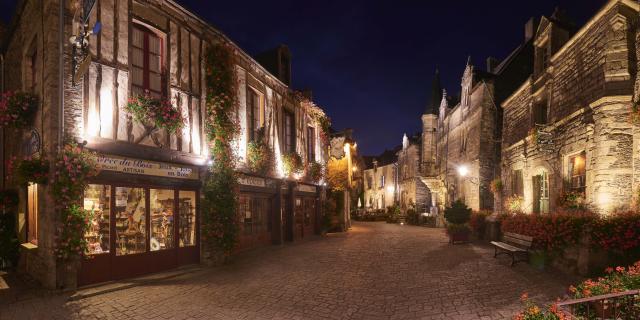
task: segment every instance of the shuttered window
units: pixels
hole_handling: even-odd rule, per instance
[[[134,24],[132,31],[131,61],[132,65],[131,71],[132,79],[132,90],[134,94],[143,94],[147,91],[152,97],[159,98],[166,96],[166,89],[164,85],[164,78],[163,74],[164,64],[164,36],[160,35],[146,27],[139,24]]]

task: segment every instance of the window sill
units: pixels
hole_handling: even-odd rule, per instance
[[[23,243],[22,242],[21,247],[27,250],[35,250],[39,247],[37,245],[30,243]]]

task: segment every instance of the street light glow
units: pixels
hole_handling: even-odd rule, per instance
[[[465,165],[460,165],[458,168],[458,172],[460,176],[465,177],[469,172],[468,167]]]

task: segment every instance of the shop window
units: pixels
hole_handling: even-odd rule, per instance
[[[152,97],[160,98],[166,96],[166,87],[164,84],[164,43],[165,35],[139,23],[134,23],[132,28],[131,47],[131,62],[132,66],[131,71],[132,91],[136,94],[141,94],[148,92]]]
[[[256,141],[259,139],[258,134],[258,130],[262,127],[261,116],[261,108],[260,97],[256,91],[248,87],[247,88],[247,110],[250,120],[249,126],[250,134],[250,141]]]
[[[522,170],[513,170],[511,176],[511,194],[517,196],[524,196],[523,177]]]
[[[33,183],[29,183],[27,190],[27,242],[38,245],[38,184]]]
[[[195,245],[196,227],[196,191],[179,191],[179,246],[182,247]]]
[[[586,156],[585,151],[579,154],[569,158],[569,166],[568,170],[569,176],[569,186],[572,191],[577,192],[584,193],[586,186]]]
[[[143,188],[117,187],[115,189],[115,208],[114,206],[116,241],[116,255],[126,255],[146,252],[146,193]]]
[[[295,136],[294,117],[293,113],[286,111],[284,113],[284,143],[285,141],[284,147],[285,153],[291,153],[295,152]]]
[[[271,217],[269,213],[270,211],[271,203],[269,199],[260,197],[251,197],[247,195],[243,195],[239,197],[238,206],[239,213],[243,228],[243,233],[246,235],[254,235],[262,233],[266,231],[271,231]]]
[[[110,251],[110,209],[111,189],[109,185],[89,184],[85,190],[84,195],[84,200],[83,205],[88,214],[89,220],[89,226],[84,236],[87,244],[87,249],[86,253],[89,255],[107,253]]]
[[[150,189],[150,250],[155,251],[169,249],[173,248],[174,240],[174,190],[160,189]]]
[[[315,128],[311,127],[307,127],[307,156],[308,161],[315,161],[316,157],[315,152]]]

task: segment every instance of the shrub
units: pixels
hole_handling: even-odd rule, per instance
[[[406,212],[406,220],[407,224],[414,225],[420,225],[421,223],[421,216],[419,213],[418,214],[414,208],[408,208]]]
[[[513,195],[506,198],[504,204],[504,208],[507,212],[512,213],[521,213],[523,212],[524,198],[521,196],[517,195]]]
[[[594,224],[592,228],[592,239],[595,245],[605,250],[615,250],[627,253],[640,249],[640,214],[632,212],[624,212],[622,213],[617,213],[598,219]]]
[[[323,165],[319,163],[314,161],[309,163],[307,172],[308,176],[312,182],[317,183],[319,183],[321,179],[322,181],[323,175]]]
[[[574,245],[578,243],[583,231],[592,226],[597,217],[595,214],[585,211],[559,211],[555,213],[542,215],[525,214],[519,213],[505,217],[501,224],[501,228],[503,232],[511,232],[530,236],[534,238],[533,246],[537,249],[552,251],[555,250],[560,250],[570,245]]]
[[[529,299],[527,294],[523,293],[520,299],[524,306],[524,310],[521,311],[514,316],[514,320],[561,320],[568,319],[565,315],[558,310],[557,304],[550,304],[546,310],[542,309]]]
[[[445,208],[444,216],[447,222],[451,224],[466,224],[470,219],[472,210],[465,205],[463,201],[457,200],[452,203],[451,207]]]
[[[503,184],[501,179],[497,178],[493,180],[492,180],[490,184],[490,190],[493,194],[500,193],[503,189]]]
[[[401,214],[400,209],[398,205],[395,205],[387,207],[387,217],[386,222],[389,223],[397,223],[399,220],[400,212]]]
[[[448,223],[446,227],[447,234],[452,235],[462,233],[468,233],[471,231],[468,225],[464,224],[456,224]]]

